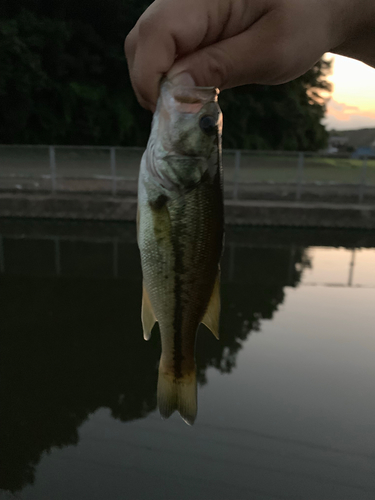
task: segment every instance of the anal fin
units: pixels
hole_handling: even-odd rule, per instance
[[[151,336],[151,332],[154,325],[157,320],[154,313],[148,293],[144,284],[143,283],[143,287],[142,306],[141,315],[143,330],[143,335],[145,340],[149,340]]]
[[[219,268],[209,303],[206,310],[205,314],[201,322],[212,332],[217,339],[219,339],[219,328],[220,306],[220,270]]]

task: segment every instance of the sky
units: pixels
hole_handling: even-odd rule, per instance
[[[349,58],[328,53],[325,58],[333,59],[333,73],[327,78],[333,85],[333,92],[330,99],[327,104],[327,115],[324,122],[328,129],[344,130],[364,128],[375,128],[375,69],[358,61]]]

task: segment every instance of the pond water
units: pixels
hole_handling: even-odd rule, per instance
[[[222,267],[222,297],[221,338],[219,342],[203,326],[199,331],[196,354],[199,384],[197,421],[189,428],[176,413],[167,422],[160,419],[156,405],[156,387],[160,342],[157,327],[148,343],[143,340],[140,321],[141,277],[134,224],[40,222],[1,220],[0,225],[0,404],[0,495],[1,499],[40,500],[125,499],[182,500],[267,499],[340,500],[375,499],[375,239],[374,232],[228,228]]]

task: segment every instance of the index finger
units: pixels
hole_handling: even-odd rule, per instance
[[[159,83],[162,76],[168,72],[177,57],[193,51],[203,42],[206,32],[205,22],[202,15],[200,22],[197,15],[196,2],[192,0],[181,2],[166,0],[156,0],[141,17],[125,41],[125,50],[128,61],[131,81],[140,104],[149,109],[153,109],[157,100],[159,89]],[[194,30],[190,29],[193,24]]]

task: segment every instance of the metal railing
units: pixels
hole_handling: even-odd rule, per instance
[[[234,200],[249,199],[300,201],[316,201],[362,203],[375,203],[375,159],[365,158],[352,158],[349,154],[329,155],[307,152],[293,152],[234,150],[223,150],[225,198]],[[138,174],[143,148],[118,147],[108,146],[0,145],[0,191],[47,192],[51,193],[64,192],[106,193],[112,196],[125,195],[136,195]]]

